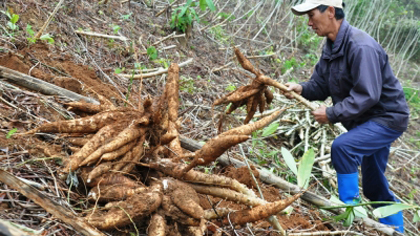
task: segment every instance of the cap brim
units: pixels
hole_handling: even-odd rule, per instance
[[[296,15],[303,15],[312,10],[316,8],[322,4],[312,3],[304,3],[297,5],[293,7],[292,8],[292,12]]]

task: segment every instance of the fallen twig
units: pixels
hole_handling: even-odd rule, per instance
[[[85,235],[106,235],[90,225],[86,223],[84,219],[79,218],[71,213],[69,213],[70,211],[57,203],[53,201],[47,196],[42,193],[33,187],[24,182],[18,178],[3,170],[0,170],[0,181],[12,188],[15,189],[28,198],[32,200],[43,208],[47,211],[64,222],[73,227],[79,232]]]

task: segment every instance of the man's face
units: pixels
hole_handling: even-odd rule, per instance
[[[308,22],[308,26],[310,26],[318,36],[327,36],[329,32],[330,29],[329,24],[330,22],[328,17],[328,13],[329,9],[328,9],[322,13],[317,9],[313,9],[307,13],[309,19]]]

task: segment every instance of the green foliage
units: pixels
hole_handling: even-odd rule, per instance
[[[43,41],[47,41],[49,44],[53,44],[55,42],[51,35],[49,34],[45,34],[43,35],[39,38]]]
[[[114,32],[114,34],[118,34],[118,33],[121,28],[119,25],[112,24],[110,25],[112,29]]]
[[[369,205],[371,203],[364,203],[362,204],[356,203],[356,205],[348,205],[344,204],[341,200],[339,200],[337,196],[333,195],[332,194],[330,201],[332,202],[343,206],[343,208],[346,208],[345,212],[339,215],[331,217],[335,220],[338,221],[344,220],[343,225],[347,227],[349,227],[352,223],[353,222],[355,217],[366,218],[367,216],[367,212],[363,206],[365,205]]]
[[[314,164],[315,156],[314,150],[312,148],[306,151],[302,157],[301,161],[300,162],[299,168],[297,168],[297,166],[292,155],[286,148],[282,147],[281,151],[284,161],[285,159],[286,164],[289,168],[297,177],[298,186],[302,188],[306,188],[308,187],[313,165]]]
[[[35,37],[35,32],[33,30],[31,25],[29,24],[27,24],[26,29],[26,33],[31,37],[27,37],[28,42],[33,43],[34,43],[38,40]],[[45,34],[40,37],[40,40],[45,41],[46,41],[50,44],[54,44],[55,40],[53,38],[50,34]]]
[[[235,19],[235,16],[233,14],[229,14],[224,12],[221,12],[218,14],[221,18],[226,19],[229,21],[231,21]]]
[[[419,214],[420,206],[416,205],[406,204],[398,203],[394,203],[396,204],[393,204],[381,207],[378,208],[373,211],[373,214],[379,218],[387,217],[387,216],[395,214],[403,210],[412,209],[416,210],[416,217],[412,220],[415,222],[419,221]]]
[[[14,128],[10,130],[6,135],[6,139],[9,139],[18,131],[17,128]]]
[[[196,89],[194,85],[194,79],[193,79],[190,77],[181,76],[180,79],[180,90],[186,92],[190,94],[194,94]]]
[[[302,17],[298,17],[296,21],[296,29],[298,36],[296,39],[297,43],[298,43],[299,47],[305,50],[310,53],[312,53],[316,51],[322,41],[323,37],[320,37],[312,32],[307,25],[307,18]]]
[[[283,64],[283,65],[281,69],[281,73],[284,74],[289,70],[291,69],[293,71],[295,69],[300,68],[306,65],[306,63],[304,62],[298,63],[295,57],[290,58],[292,59],[286,60]]]
[[[126,20],[127,20],[131,17],[133,13],[131,11],[130,13],[125,15],[121,15],[121,19]]]
[[[200,9],[203,11],[207,10],[205,9],[208,8],[212,11],[215,11],[216,9],[212,0],[200,0],[199,3]]]
[[[186,4],[183,6],[176,8],[173,12],[171,17],[170,26],[173,30],[176,30],[185,33],[188,27],[191,27],[194,21],[199,21],[198,15],[193,7],[194,5],[192,2],[192,0],[188,0]]]
[[[19,15],[12,13],[8,10],[9,11],[0,11],[1,12],[7,16],[9,20],[7,24],[7,27],[13,31],[15,31],[19,30],[17,23],[20,17],[19,16]]]
[[[187,3],[184,5],[179,7],[174,10],[171,16],[170,27],[174,30],[176,30],[185,33],[188,28],[192,26],[194,21],[198,21],[200,20],[194,8],[197,4],[191,0],[187,0]],[[211,10],[211,11],[215,11],[216,9],[212,0],[200,0],[199,3],[199,8],[204,12],[207,8]]]
[[[301,160],[299,165],[297,178],[298,182],[298,186],[306,189],[308,187],[312,169],[315,158],[315,154],[313,149],[311,148],[305,152]]]
[[[262,133],[261,135],[262,137],[266,137],[270,135],[274,134],[279,126],[279,122],[274,122],[272,123],[268,126],[264,128]]]
[[[286,164],[289,168],[296,176],[298,175],[297,166],[295,160],[293,156],[290,152],[290,151],[283,147],[281,149],[281,153],[284,160]]]
[[[153,46],[151,46],[147,48],[147,55],[148,55],[150,60],[154,60],[158,57],[158,53],[157,49]]]
[[[230,84],[226,87],[225,91],[226,90],[231,92],[236,90],[236,86],[232,84]]]
[[[119,74],[123,72],[124,70],[125,72],[125,68],[123,67],[121,68],[116,68],[114,71],[115,74]]]

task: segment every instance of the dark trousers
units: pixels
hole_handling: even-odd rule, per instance
[[[362,177],[362,186],[364,195],[371,201],[396,201],[395,197],[389,189],[389,184],[384,174],[386,169],[391,143],[397,139],[403,132],[393,130],[377,123],[372,121],[369,121],[341,135],[335,139],[332,145],[331,154],[332,163],[337,173],[344,174],[358,173],[358,166],[361,165]]]

